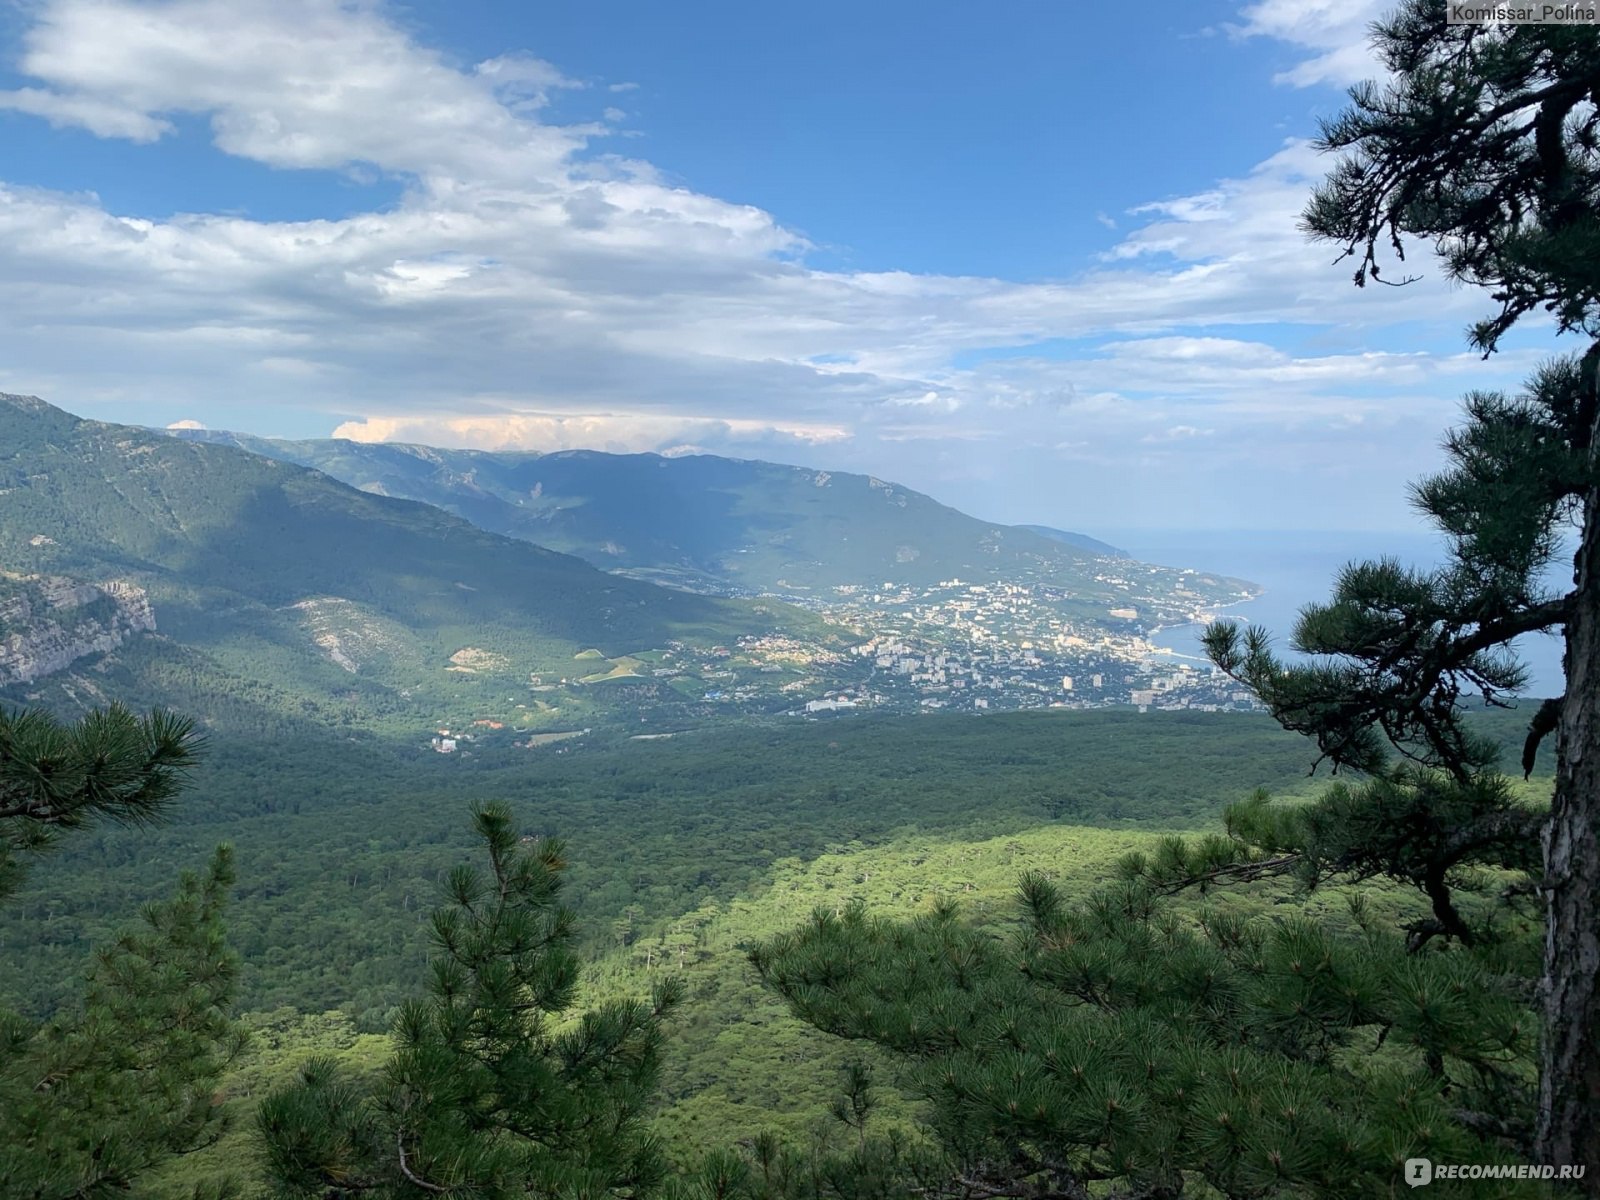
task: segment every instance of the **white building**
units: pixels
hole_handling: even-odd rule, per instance
[[[828,699],[809,701],[805,706],[805,712],[810,713],[851,709],[857,706],[855,700],[847,699]]]

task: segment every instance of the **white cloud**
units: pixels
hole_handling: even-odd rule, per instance
[[[208,115],[217,145],[226,152],[283,168],[330,168],[363,161],[426,178],[442,172],[483,179],[557,168],[582,139],[571,131],[519,119],[513,102],[541,102],[549,88],[570,85],[550,65],[520,55],[496,58],[465,74],[411,40],[371,3],[349,5],[323,0],[168,0],[151,4],[122,0],[46,0],[25,37],[20,70],[48,84],[29,101],[60,123],[75,122],[102,136],[148,138],[171,127],[165,117],[183,112]]]
[[[174,128],[169,121],[85,94],[61,93],[35,88],[0,91],[0,108],[41,117],[56,127],[81,127],[100,137],[122,138],[141,143],[154,142]]]
[[[526,54],[509,54],[480,62],[473,70],[476,75],[491,82],[499,94],[535,101],[540,106],[547,102],[549,93],[556,89],[578,89],[584,86],[581,82],[565,76],[553,64]]]
[[[1384,74],[1370,47],[1369,27],[1395,5],[1393,0],[1260,0],[1245,7],[1238,31],[1241,35],[1269,37],[1311,53],[1311,57],[1278,74],[1277,81],[1299,87],[1329,84],[1344,87]]]
[[[207,428],[203,423],[193,419],[182,419],[169,423],[166,428],[172,430],[203,430]]]
[[[416,415],[365,418],[339,425],[331,436],[359,442],[411,442],[471,449],[552,451],[585,448],[627,453],[669,449],[681,453],[698,452],[682,445],[685,438],[695,437],[725,447],[742,442],[758,441],[816,446],[847,439],[850,431],[836,426],[619,413],[589,414],[502,413],[471,417]]]
[[[1145,435],[1141,440],[1145,443],[1179,442],[1214,436],[1217,430],[1211,428],[1201,429],[1192,425],[1178,424],[1161,431]]]

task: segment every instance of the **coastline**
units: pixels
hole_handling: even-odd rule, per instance
[[[1243,599],[1209,607],[1195,615],[1200,618],[1166,625],[1156,625],[1143,635],[1148,642],[1163,633],[1174,630],[1200,629],[1214,621],[1224,619],[1244,620],[1243,614],[1229,614],[1223,611],[1259,600],[1269,590],[1263,586],[1253,595]],[[1200,662],[1209,662],[1204,656],[1190,654],[1164,646],[1154,646],[1149,655],[1185,659]]]

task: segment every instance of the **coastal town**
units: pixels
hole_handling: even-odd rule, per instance
[[[466,732],[432,734],[429,745],[441,753],[454,753],[504,728],[517,749],[565,751],[564,719],[581,718],[586,727],[624,710],[642,738],[714,716],[785,716],[798,719],[843,719],[855,714],[948,711],[981,714],[1020,710],[1131,707],[1141,711],[1260,711],[1255,697],[1200,658],[1173,652],[1152,640],[1161,629],[1209,621],[1224,604],[1246,602],[1252,595],[1241,583],[1233,596],[1222,597],[1212,580],[1204,597],[1141,592],[1113,608],[1096,608],[1046,582],[975,583],[953,578],[930,585],[842,585],[828,598],[812,597],[806,606],[843,634],[832,642],[782,633],[748,636],[710,647],[674,640],[662,648],[611,659],[589,650],[575,659],[568,674],[530,676],[525,696],[510,706],[506,724],[479,716]]]
[[[1190,597],[1148,598],[1088,615],[1081,600],[1048,585],[1028,583],[972,583],[956,578],[923,588],[844,592],[839,603],[824,610],[830,618],[868,635],[851,653],[867,667],[866,679],[808,702],[804,711],[813,714],[859,707],[996,711],[1046,707],[1079,709],[1119,705],[1148,709],[1190,708],[1208,711],[1255,707],[1253,697],[1206,663],[1165,650],[1149,639],[1159,628],[1208,620],[1214,609],[1189,603]]]

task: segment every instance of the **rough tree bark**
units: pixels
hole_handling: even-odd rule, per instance
[[[1545,1025],[1536,1154],[1542,1163],[1585,1165],[1584,1192],[1600,1196],[1600,711],[1600,503],[1600,483],[1591,482],[1585,502],[1580,546],[1575,561],[1576,603],[1565,627],[1566,690],[1558,730],[1558,768],[1551,816],[1544,835],[1547,900],[1546,946],[1543,997]],[[1600,471],[1600,366],[1597,362],[1595,386],[1597,400],[1587,452],[1592,471]]]

